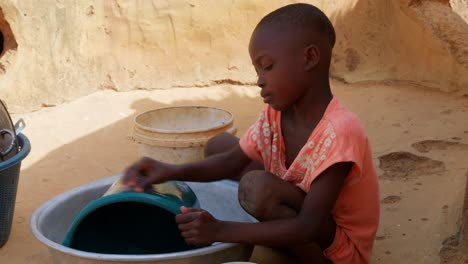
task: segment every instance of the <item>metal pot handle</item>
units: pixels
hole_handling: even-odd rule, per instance
[[[6,129],[2,129],[1,131],[0,129],[0,136],[2,136],[2,137],[6,134],[8,134],[12,139],[11,143],[9,145],[6,149],[5,151],[0,151],[0,154],[2,157],[7,155],[7,154],[11,152],[15,145],[15,133],[14,135],[12,131]]]
[[[26,125],[23,119],[21,118],[16,122],[15,127],[15,134],[18,135],[20,134],[22,130],[26,127]]]
[[[10,153],[13,149],[15,146],[15,145],[17,138],[16,136],[20,134],[22,130],[26,127],[24,120],[21,118],[16,122],[15,127],[15,133],[7,129],[4,129],[0,130],[0,136],[2,136],[2,137],[6,134],[8,134],[12,139],[12,140],[8,147],[4,151],[0,151],[0,156],[3,157]]]

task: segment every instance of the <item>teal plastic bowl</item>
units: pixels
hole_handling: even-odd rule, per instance
[[[75,249],[83,251],[106,254],[158,254],[184,251],[198,248],[186,244],[181,236],[175,221],[175,215],[180,214],[180,206],[193,207],[199,207],[197,198],[192,190],[183,182],[169,182],[159,185],[150,193],[143,193],[123,191],[111,192],[85,206],[75,217],[62,245]]]

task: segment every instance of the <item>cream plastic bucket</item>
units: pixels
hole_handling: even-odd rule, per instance
[[[140,153],[144,156],[150,157],[157,160],[173,164],[182,164],[202,160],[204,157],[204,147],[208,140],[217,135],[224,132],[235,134],[237,129],[233,127],[233,116],[230,112],[220,109],[208,107],[196,106],[184,106],[180,107],[172,107],[156,109],[142,113],[135,117],[132,137],[134,141],[140,144]]]

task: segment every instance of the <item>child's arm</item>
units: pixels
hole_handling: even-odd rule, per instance
[[[137,191],[143,191],[152,184],[160,183],[171,180],[192,181],[206,182],[219,180],[228,178],[232,178],[238,175],[251,161],[249,157],[245,155],[239,144],[227,152],[211,156],[201,161],[193,163],[181,165],[174,165],[161,162],[148,158],[144,158],[128,168],[124,176],[124,182],[127,186],[132,187]]]
[[[330,216],[332,209],[341,190],[346,176],[352,167],[352,163],[339,163],[333,165],[319,175],[317,179],[313,182],[309,191],[305,199],[300,213],[293,218],[256,223],[241,223],[218,221],[205,211],[184,208],[182,213],[176,217],[181,233],[189,244],[209,244],[213,242],[230,242],[250,244],[256,244],[268,246],[288,246],[298,244],[302,244],[317,240],[321,224]]]

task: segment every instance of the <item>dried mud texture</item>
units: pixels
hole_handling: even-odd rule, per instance
[[[437,140],[426,140],[424,141],[420,141],[413,144],[412,143],[412,147],[418,151],[418,152],[425,153],[435,150],[453,150],[468,151],[468,145],[460,142],[449,141]]]
[[[441,249],[439,253],[440,257],[440,263],[447,264],[452,264],[465,263],[467,262],[463,262],[463,257],[459,255],[459,251],[458,247],[459,247],[460,232],[458,232],[458,233],[447,238],[443,241]]]
[[[399,180],[401,179],[406,180],[431,174],[439,173],[445,171],[445,166],[444,162],[413,154],[409,152],[393,152],[379,157],[380,167],[384,172],[380,177],[384,179],[395,180]]]
[[[396,195],[391,195],[389,196],[388,196],[383,199],[382,199],[381,203],[384,204],[392,204],[399,203],[401,201],[401,197]]]
[[[419,4],[414,6],[414,10],[418,15],[432,30],[433,34],[441,40],[444,45],[450,52],[458,63],[462,65],[466,68],[468,68],[468,24],[458,14],[454,12],[448,4],[434,1],[423,1]]]
[[[401,0],[397,1],[377,0],[358,0],[350,10],[343,10],[332,18],[337,34],[337,42],[332,60],[331,71],[332,76],[345,82],[380,81],[388,83],[409,83],[419,86],[428,87],[447,92],[454,92],[460,95],[468,94],[468,25],[464,17],[468,17],[468,12],[465,7],[468,1],[462,0],[430,0]]]

